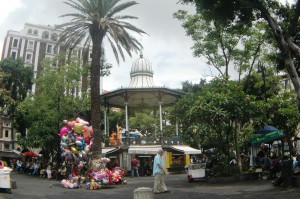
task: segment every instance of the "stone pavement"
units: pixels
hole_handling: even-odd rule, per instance
[[[171,193],[155,194],[153,199],[185,199],[183,198],[196,199],[202,198],[209,199],[287,199],[300,199],[300,188],[285,189],[276,187],[273,187],[270,181],[256,180],[227,184],[209,184],[206,182],[197,182],[189,183],[185,174],[181,174],[177,175],[166,175],[166,184]],[[97,199],[101,198],[124,199],[133,199],[133,190],[139,187],[153,187],[153,177],[127,178],[128,184],[126,185],[108,185],[105,189],[97,190],[86,190],[84,186],[79,189],[67,189],[63,188],[59,181],[45,179],[25,174],[20,174],[12,173],[11,178],[17,181],[17,189],[12,189],[12,194],[0,193],[0,199],[61,199]]]

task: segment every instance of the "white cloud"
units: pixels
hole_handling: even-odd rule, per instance
[[[19,8],[22,7],[22,4],[20,0],[12,0],[8,1],[3,1],[1,2],[0,13],[0,26],[1,24],[4,20],[7,20],[7,16],[8,17],[10,13]]]

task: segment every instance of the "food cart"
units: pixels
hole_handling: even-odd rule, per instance
[[[9,193],[11,193],[11,186],[10,173],[12,170],[11,168],[5,167],[1,169],[0,170],[0,189],[4,189]]]
[[[189,182],[193,182],[195,180],[204,180],[206,177],[206,164],[204,163],[199,163],[195,164],[191,164],[187,165],[188,173],[188,178]]]

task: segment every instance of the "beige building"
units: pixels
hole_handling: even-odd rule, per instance
[[[70,52],[74,58],[74,56],[80,60],[80,63],[91,63],[91,51],[84,53],[83,46],[84,45],[80,44],[75,47],[66,49],[63,45],[56,46],[62,32],[62,30],[54,28],[55,26],[36,25],[36,24],[25,23],[24,28],[19,31],[11,30],[7,31],[7,34],[4,41],[3,49],[1,57],[1,60],[11,56],[15,58],[19,58],[23,59],[26,64],[31,67],[34,72],[34,78],[36,78],[43,69],[42,65],[42,61],[46,58],[53,58],[58,54],[62,55],[66,55],[66,60]],[[81,87],[75,91],[77,96],[80,96],[82,91],[86,91],[88,88],[88,81],[86,77],[82,77],[81,82]],[[103,85],[102,81],[103,77],[100,80],[100,90],[101,94]],[[35,93],[36,91],[36,85],[33,85],[32,92]]]
[[[17,143],[17,134],[12,127],[12,121],[8,117],[0,116],[0,159],[7,158],[14,158],[19,157],[20,146]]]

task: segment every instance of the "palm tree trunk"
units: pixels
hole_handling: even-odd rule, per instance
[[[90,31],[91,33],[92,40],[93,44],[92,51],[92,62],[90,67],[91,79],[90,83],[91,91],[91,123],[94,130],[93,137],[93,144],[91,148],[92,156],[92,160],[94,160],[100,158],[102,153],[101,141],[102,135],[101,137],[100,121],[101,123],[100,112],[101,114],[100,109],[101,104],[100,99],[100,62],[102,53],[101,52],[101,47],[103,39],[103,37],[100,30],[96,31],[94,29]]]

